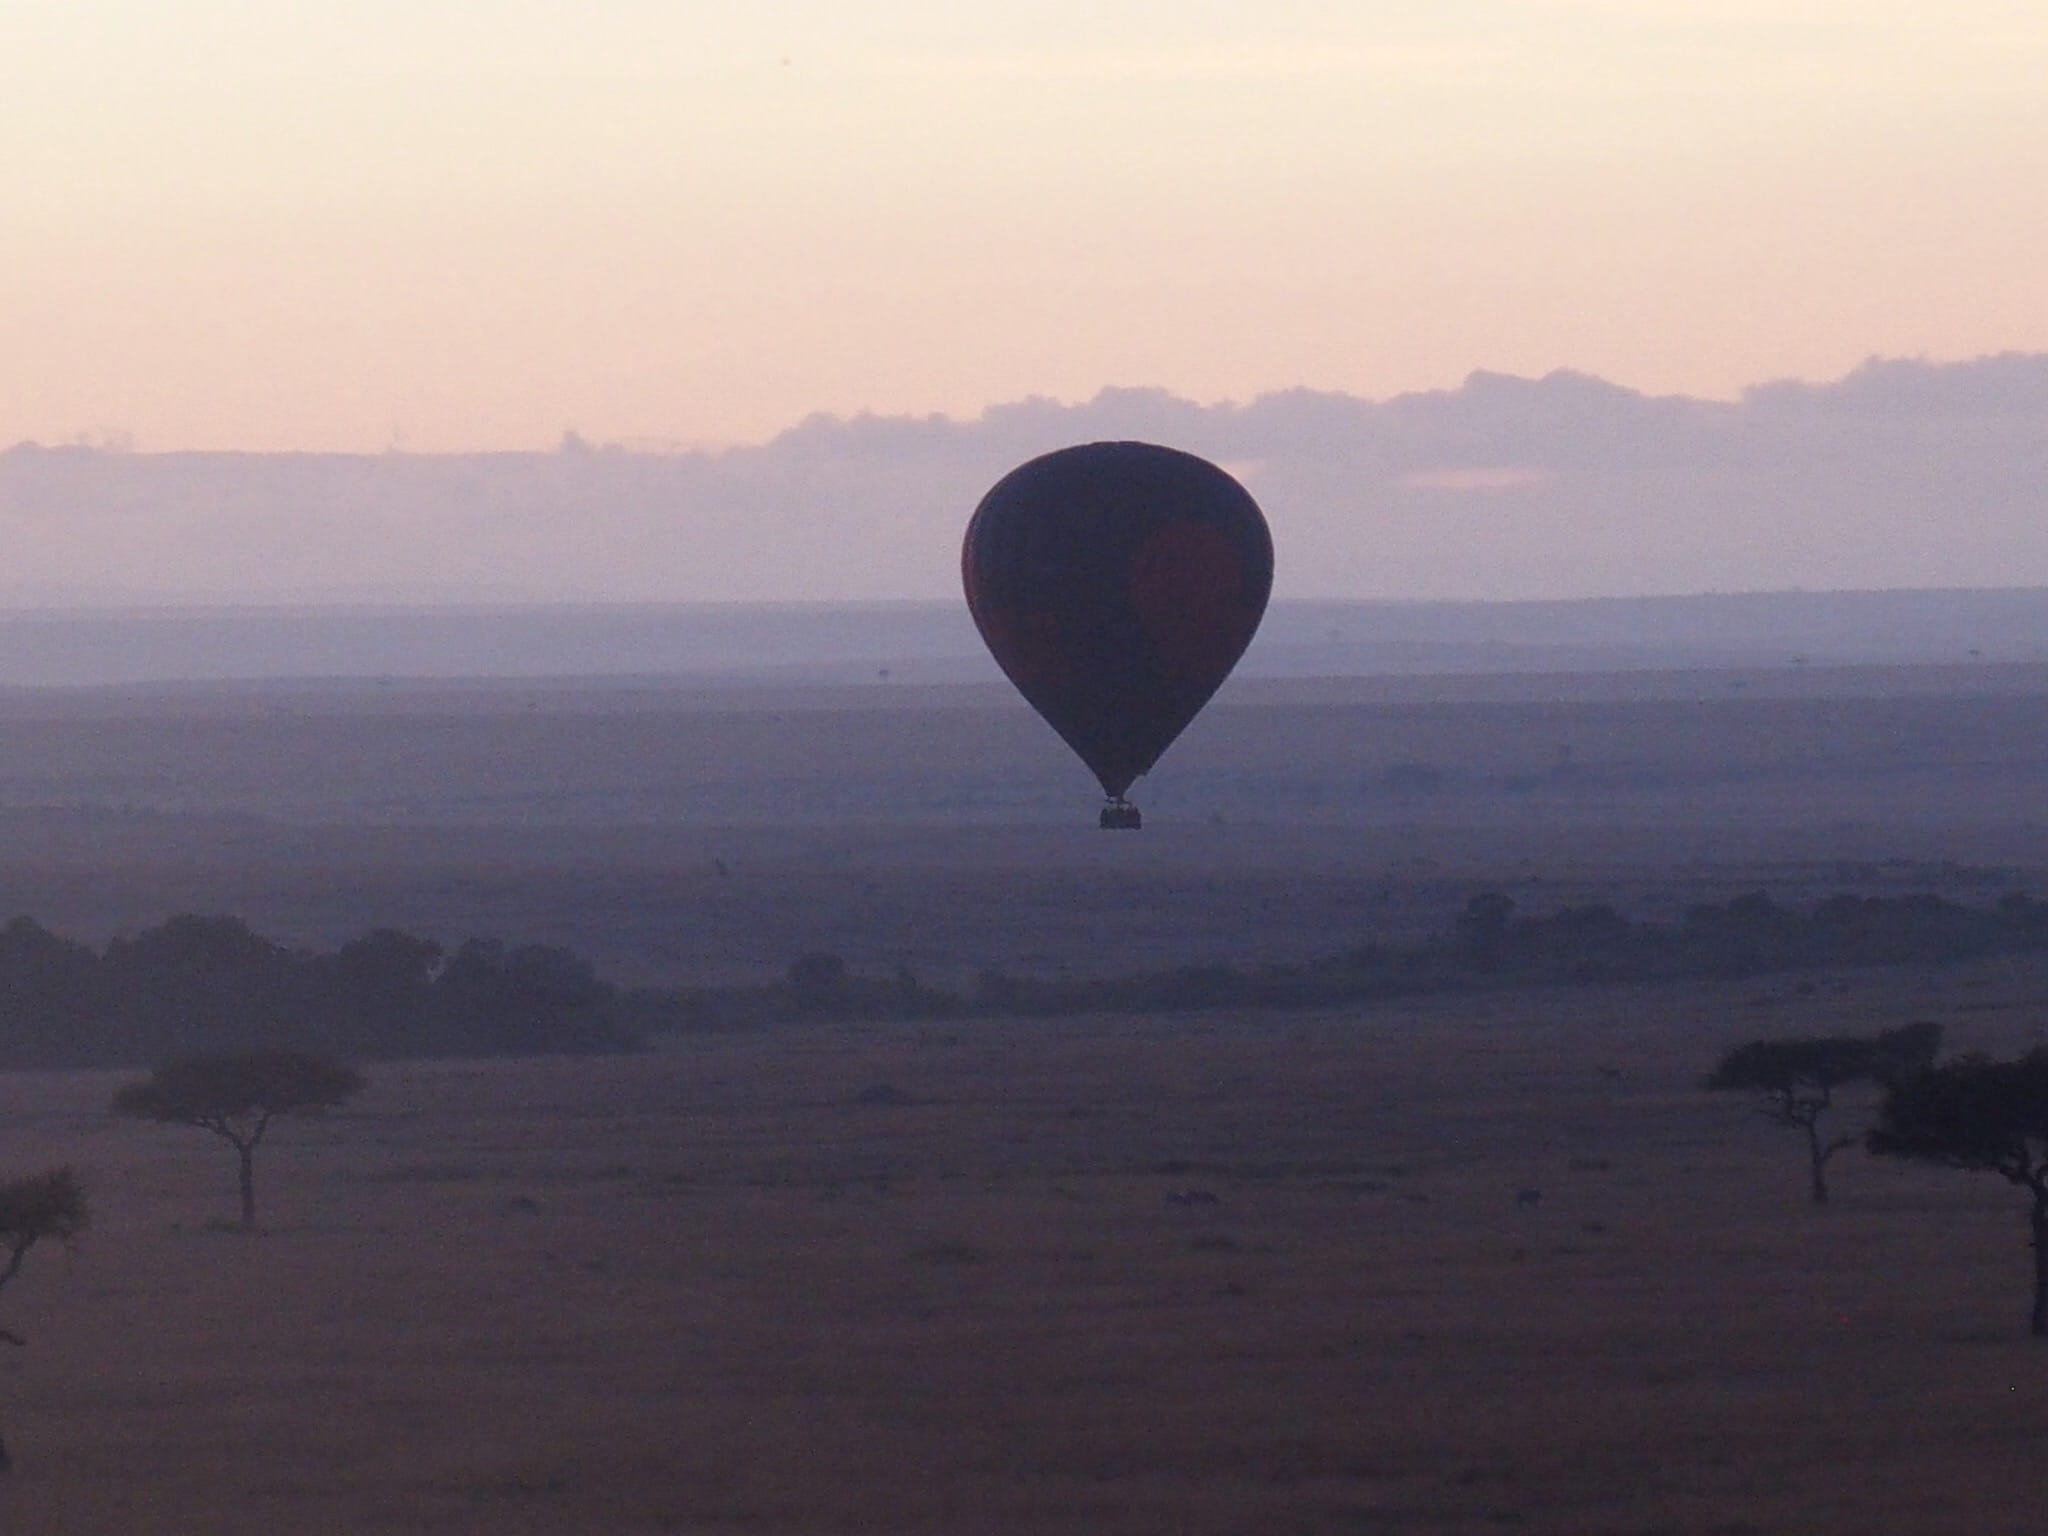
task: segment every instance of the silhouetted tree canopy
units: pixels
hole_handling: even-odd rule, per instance
[[[923,980],[912,990],[890,975],[865,975],[836,955],[799,956],[781,979],[757,984],[643,990],[624,999],[627,1014],[646,1030],[743,1028],[822,1013],[847,1018],[1035,1017],[1102,1011],[1174,1012],[1245,1006],[1266,1009],[1320,1008],[1422,995],[1525,987],[1727,979],[1832,968],[1947,963],[1975,956],[2048,953],[2048,904],[2015,892],[1986,907],[1969,907],[1921,892],[1897,897],[1842,895],[1801,910],[1759,891],[1692,907],[1675,924],[1635,920],[1608,904],[1566,906],[1546,914],[1525,913],[1507,893],[1485,889],[1469,898],[1442,937],[1413,945],[1369,941],[1315,960],[1244,965],[1208,963],[1113,975],[1034,975],[993,964],[951,987]],[[1881,1084],[1891,1069],[1880,1059],[1870,1074]]]
[[[292,950],[263,939],[234,917],[181,917],[96,952],[19,918],[0,931],[0,1069],[126,1066],[183,1055],[294,1047],[358,1060],[623,1051],[662,1031],[745,1027],[800,1017],[1046,1016],[1097,1011],[1192,1011],[1219,1007],[1318,1008],[1436,993],[1613,982],[1651,983],[2048,952],[2048,904],[2015,892],[1986,907],[1967,907],[1934,895],[1834,896],[1805,911],[1758,892],[1691,908],[1675,924],[1636,920],[1604,903],[1527,914],[1502,891],[1477,892],[1442,937],[1410,945],[1369,940],[1317,960],[1244,965],[1197,963],[1117,975],[1034,976],[995,965],[952,985],[894,974],[863,975],[837,954],[799,955],[780,976],[757,983],[617,990],[568,949],[473,940],[454,948],[391,929],[376,930],[323,955]]]
[[[111,1108],[117,1116],[202,1128],[228,1142],[238,1153],[242,1227],[247,1231],[255,1226],[254,1155],[276,1118],[314,1113],[346,1103],[366,1086],[359,1072],[338,1062],[298,1051],[260,1051],[228,1055],[181,1058],[156,1069],[147,1079],[125,1085],[114,1094]]]
[[[1838,1036],[1753,1041],[1728,1052],[1705,1083],[1714,1091],[1746,1091],[1759,1095],[1763,1111],[1777,1123],[1803,1132],[1809,1156],[1811,1198],[1817,1205],[1829,1202],[1826,1167],[1836,1154],[1859,1140],[1853,1133],[1824,1138],[1819,1127],[1838,1090],[1858,1082],[1895,1081],[1927,1069],[1938,1050],[1942,1031],[1937,1023],[1915,1023],[1873,1038]]]
[[[296,1048],[353,1059],[603,1052],[636,1048],[640,1035],[616,989],[599,979],[584,959],[564,949],[473,940],[449,954],[435,941],[384,928],[323,954],[295,951],[258,935],[237,917],[182,915],[96,950],[55,935],[23,917],[0,929],[0,1069],[127,1066],[174,1057]]]
[[[1893,1084],[1867,1141],[1872,1153],[1921,1161],[1966,1171],[1994,1173],[2026,1191],[2030,1198],[2030,1225],[2035,1257],[2031,1333],[2048,1338],[2048,1048],[2039,1048],[2016,1061],[1996,1061],[1977,1056],[1965,1057]]]
[[[1943,1025],[1932,1021],[1917,1021],[1879,1033],[1871,1042],[1870,1077],[1887,1088],[1932,1069],[1939,1053],[1944,1033]]]

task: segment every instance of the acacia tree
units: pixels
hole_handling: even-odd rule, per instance
[[[1915,1023],[1870,1038],[1836,1036],[1754,1041],[1728,1052],[1705,1083],[1710,1090],[1755,1092],[1761,1096],[1760,1109],[1770,1120],[1803,1133],[1809,1158],[1811,1200],[1818,1205],[1828,1204],[1827,1166],[1836,1154],[1862,1139],[1856,1134],[1823,1135],[1821,1120],[1834,1103],[1836,1091],[1862,1081],[1890,1083],[1909,1079],[1930,1067],[1942,1036],[1939,1024]]]
[[[2016,1061],[1996,1061],[1977,1056],[1966,1057],[1892,1085],[1867,1141],[1874,1154],[1907,1158],[1971,1172],[1993,1172],[2029,1193],[2034,1272],[2031,1334],[2048,1339],[2048,1047],[2040,1047]]]
[[[275,1119],[319,1112],[345,1103],[365,1087],[361,1075],[348,1066],[321,1056],[291,1051],[258,1051],[224,1055],[186,1057],[159,1067],[145,1080],[125,1085],[114,1094],[112,1111],[124,1117],[202,1128],[232,1144],[238,1156],[242,1229],[255,1229],[254,1155]]]
[[[38,1175],[0,1183],[0,1291],[20,1274],[29,1251],[46,1238],[69,1244],[87,1229],[90,1212],[82,1189],[70,1167],[60,1167]],[[0,1342],[22,1347],[27,1341],[10,1330],[0,1329]],[[0,1440],[0,1473],[8,1470],[11,1464],[4,1442]]]

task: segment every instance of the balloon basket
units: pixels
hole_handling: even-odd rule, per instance
[[[1142,818],[1138,807],[1120,799],[1104,806],[1100,811],[1098,825],[1103,830],[1139,830],[1142,826]]]

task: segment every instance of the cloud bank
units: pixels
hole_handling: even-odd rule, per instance
[[[959,538],[979,495],[1017,462],[1056,447],[1092,439],[1145,438],[1202,453],[1240,474],[1268,512],[1278,549],[1277,595],[1288,598],[1507,600],[1721,591],[2048,585],[2048,354],[2008,354],[1959,363],[1875,359],[1835,383],[1763,383],[1733,402],[1650,396],[1572,371],[1531,379],[1476,372],[1460,388],[1373,401],[1302,389],[1209,406],[1150,389],[1108,389],[1081,405],[1034,399],[993,407],[974,420],[815,416],[757,447],[660,454],[584,443],[569,433],[555,452],[449,456],[156,454],[24,444],[0,454],[0,524],[10,556],[0,575],[0,604],[214,600],[865,601],[946,599],[956,593]]]

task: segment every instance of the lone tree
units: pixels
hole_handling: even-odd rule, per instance
[[[112,1111],[124,1117],[203,1128],[231,1143],[238,1155],[242,1229],[255,1229],[254,1153],[276,1118],[316,1113],[345,1103],[365,1087],[359,1072],[325,1057],[287,1050],[181,1058],[156,1069],[148,1079],[123,1086],[113,1097]]]
[[[2048,1047],[2040,1047],[2016,1061],[1996,1061],[1977,1056],[1966,1057],[1894,1084],[1881,1107],[1878,1120],[1867,1141],[1874,1154],[1907,1158],[1971,1172],[1993,1172],[2027,1191],[2031,1198],[2030,1223],[2034,1260],[2034,1289],[2030,1333],[2048,1339]]]
[[[1803,1133],[1809,1156],[1811,1198],[1815,1204],[1828,1204],[1827,1165],[1835,1155],[1862,1139],[1853,1133],[1824,1137],[1820,1123],[1840,1089],[1864,1081],[1888,1084],[1905,1081],[1927,1070],[1940,1046],[1941,1026],[1916,1022],[1871,1038],[1838,1036],[1753,1041],[1728,1053],[1705,1082],[1709,1090],[1754,1092],[1761,1095],[1760,1110],[1775,1122]]]
[[[60,1167],[38,1175],[0,1183],[0,1290],[17,1277],[31,1249],[47,1238],[68,1244],[87,1229],[90,1213],[82,1188],[70,1167]],[[0,1328],[0,1342],[22,1347],[27,1341],[11,1331]],[[0,1441],[0,1473],[12,1466],[4,1441]]]

